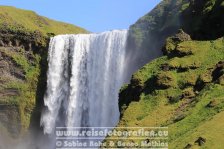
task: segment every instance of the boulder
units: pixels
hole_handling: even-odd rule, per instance
[[[188,41],[192,40],[189,34],[185,33],[182,29],[179,29],[177,34],[172,37],[173,41],[178,42]]]
[[[172,56],[184,56],[185,53],[184,52],[188,53],[186,54],[191,54],[191,49],[181,49],[180,46],[177,50],[177,45],[182,42],[185,41],[190,41],[191,39],[190,35],[189,35],[186,33],[181,29],[180,29],[177,34],[171,37],[167,38],[166,42],[162,50],[165,55]]]

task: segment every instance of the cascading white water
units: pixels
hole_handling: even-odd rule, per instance
[[[44,133],[51,134],[57,126],[76,127],[114,127],[117,123],[119,119],[118,98],[119,89],[124,82],[123,73],[124,75],[125,58],[127,34],[127,30],[115,31],[105,32],[98,34],[63,35],[57,36],[51,39],[50,44],[48,57],[49,67],[48,72],[47,89],[44,100],[44,103],[47,108],[42,114],[41,123],[44,129]]]

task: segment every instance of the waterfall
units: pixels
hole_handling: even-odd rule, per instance
[[[115,30],[96,34],[63,35],[61,35],[51,38],[48,55],[48,61],[47,88],[44,99],[44,103],[46,107],[42,114],[41,121],[45,134],[50,134],[54,132],[55,128],[59,126],[70,127],[115,127],[119,120],[118,97],[119,90],[124,81],[124,74],[127,33],[127,30]]]

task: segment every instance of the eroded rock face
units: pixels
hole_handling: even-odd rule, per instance
[[[180,30],[178,30],[177,34],[172,37],[173,41],[175,42],[179,42],[188,41],[192,40],[189,34],[185,33],[181,28]]]
[[[223,15],[224,11],[223,0],[190,0],[190,4],[188,8],[183,11],[182,16],[183,27],[185,31],[191,35],[193,39],[200,40],[216,39],[222,37],[224,32],[223,33],[224,27],[223,29],[224,24]]]
[[[168,38],[167,39],[165,44],[163,48],[162,49],[162,50],[164,54],[169,56],[172,57],[181,57],[189,55],[192,55],[193,53],[192,49],[185,47],[179,46],[178,44],[185,41],[189,41],[192,40],[190,36],[181,29],[179,30],[178,31],[176,35],[175,33],[175,35]]]
[[[21,40],[17,39],[10,39],[6,38],[5,40],[4,36],[8,36],[10,35],[1,34],[0,32],[0,47],[10,47],[19,48],[23,48],[27,51],[32,50],[32,48],[34,45],[33,43],[29,42],[22,42]],[[9,37],[12,38],[14,37]]]
[[[25,80],[25,73],[23,69],[19,66],[18,65],[15,61],[15,60],[11,59],[13,58],[9,56],[4,52],[9,51],[16,51],[17,49],[18,48],[6,47],[0,47],[0,52],[2,56],[2,59],[0,59],[0,71],[2,75],[2,77],[6,76],[21,80]]]
[[[4,34],[0,33],[0,129],[6,129],[11,136],[15,137],[19,136],[25,132],[29,127],[34,107],[35,109],[36,100],[42,97],[43,91],[41,92],[41,97],[36,97],[40,95],[40,91],[37,89],[39,80],[40,70],[41,55],[46,54],[47,48],[40,45],[35,45],[35,42],[30,42],[30,40],[24,41],[19,36],[15,35],[11,35],[7,33]],[[42,78],[42,84],[44,84],[44,78]],[[46,61],[46,55],[43,59]],[[42,72],[44,75],[45,77],[45,72]],[[25,39],[29,37],[23,37]],[[44,69],[45,65],[42,66]],[[43,53],[44,49],[46,51]]]
[[[14,88],[11,84],[20,82],[22,84],[26,83],[25,80],[25,73],[23,69],[18,66],[15,61],[4,52],[10,51],[14,51],[14,48],[10,47],[0,47],[0,125],[3,125],[13,137],[15,137],[19,135],[21,128],[20,118],[20,114],[19,109],[17,105],[13,105],[12,102],[14,99],[20,96],[20,92],[19,92],[18,88]]]

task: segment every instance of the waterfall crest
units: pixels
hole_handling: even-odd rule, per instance
[[[115,30],[113,31],[105,32],[98,34],[63,35],[56,36],[51,39],[48,54],[48,61],[47,88],[44,99],[44,103],[46,107],[41,116],[41,124],[44,129],[44,133],[50,134],[54,131],[55,127],[61,126],[64,127],[112,127],[116,125],[119,119],[118,98],[119,89],[124,82],[124,72],[127,34],[129,33],[125,30]]]

